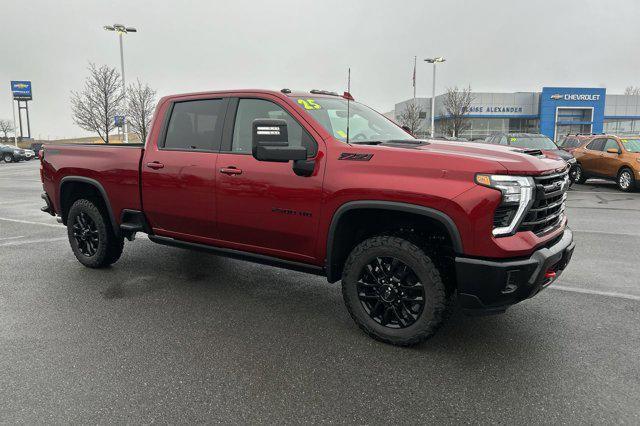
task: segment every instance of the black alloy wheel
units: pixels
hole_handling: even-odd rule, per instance
[[[363,307],[372,320],[383,326],[390,328],[403,328],[408,327],[415,323],[423,311],[425,302],[425,294],[424,287],[414,271],[399,259],[391,257],[376,257],[363,267],[359,278],[357,282],[358,296]]]
[[[80,212],[76,217],[72,226],[73,236],[77,243],[78,249],[84,256],[89,257],[96,255],[99,245],[99,233],[96,225],[92,218],[85,212]]]
[[[353,248],[346,260],[342,273],[342,293],[346,308],[358,326],[369,336],[386,343],[402,346],[411,346],[425,341],[435,333],[447,315],[448,303],[447,292],[438,267],[422,248],[407,239],[391,235],[378,235],[365,240]],[[414,238],[410,234],[407,238]]]

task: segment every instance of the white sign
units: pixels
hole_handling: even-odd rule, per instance
[[[597,94],[554,94],[550,98],[554,100],[577,101],[599,101],[601,95]]]

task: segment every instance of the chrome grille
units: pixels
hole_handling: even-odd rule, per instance
[[[532,205],[524,217],[517,231],[529,231],[534,232],[537,236],[543,235],[553,230],[561,223],[564,216],[565,204],[567,196],[566,192],[569,186],[568,169],[563,172],[550,175],[534,177],[536,187],[534,200]]]

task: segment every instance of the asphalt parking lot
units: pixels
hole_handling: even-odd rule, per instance
[[[456,314],[428,344],[407,350],[375,342],[361,333],[344,308],[338,284],[329,285],[323,278],[156,245],[142,237],[126,245],[122,259],[108,270],[91,270],[79,265],[68,246],[65,228],[39,209],[42,204],[37,161],[15,164],[0,163],[0,422],[51,423],[217,422],[222,423],[423,423],[640,423],[640,193],[620,193],[613,184],[599,183],[575,186],[569,194],[568,215],[578,244],[571,264],[560,280],[538,296],[498,316],[471,318]]]

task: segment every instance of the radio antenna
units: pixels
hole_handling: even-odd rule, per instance
[[[346,140],[347,145],[349,142],[349,135],[350,127],[349,129],[350,119],[350,101],[351,97],[350,92],[350,66],[348,69],[348,73],[347,92],[348,93],[347,100],[347,119]]]

